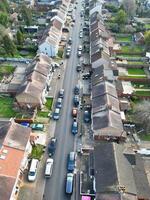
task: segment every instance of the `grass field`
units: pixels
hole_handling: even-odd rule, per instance
[[[140,46],[134,45],[136,46],[131,47],[133,46],[122,46],[121,49],[122,53],[127,53],[125,54],[131,53],[135,54],[133,53],[137,54],[135,53],[142,53],[144,50],[142,46]]]
[[[145,64],[145,62],[141,61],[128,61],[128,64],[131,65],[141,65]]]
[[[29,157],[40,160],[44,152],[43,151],[43,147],[44,149],[43,145],[39,145],[39,144],[35,146],[32,148],[31,156]]]
[[[132,83],[133,87],[139,89],[139,88],[142,89],[150,89],[150,84],[140,83]]]
[[[149,98],[150,94],[150,91],[137,91],[134,93],[138,96],[148,96]]]
[[[150,141],[150,134],[144,135],[145,134],[141,135],[143,134],[139,135],[140,139],[146,141]]]
[[[47,109],[51,110],[52,108],[53,98],[46,98],[47,101],[46,101],[45,105]]]
[[[134,68],[136,69],[132,68],[129,68],[128,70],[128,74],[131,75],[141,75],[145,76],[145,73],[143,69]]]
[[[0,65],[0,79],[1,81],[4,75],[8,75],[13,73],[15,69],[16,68],[10,65]]]
[[[13,110],[13,105],[14,99],[10,97],[0,97],[0,117],[7,117],[5,118],[15,117],[17,114],[17,112]]]
[[[117,43],[118,42],[131,42],[132,40],[132,36],[123,36],[125,37],[120,36],[116,36]]]

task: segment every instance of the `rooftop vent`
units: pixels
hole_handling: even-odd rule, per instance
[[[4,155],[0,155],[0,159],[3,160],[5,160],[6,156]]]

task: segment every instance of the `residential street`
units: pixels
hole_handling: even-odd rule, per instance
[[[63,101],[63,107],[61,111],[61,116],[59,120],[56,125],[55,133],[55,137],[58,139],[57,147],[54,158],[54,164],[53,173],[52,177],[48,180],[46,182],[44,195],[44,199],[47,200],[61,200],[70,199],[70,196],[66,196],[65,191],[65,185],[67,170],[67,157],[68,153],[74,149],[75,145],[75,138],[76,137],[71,134],[71,125],[72,123],[71,110],[73,106],[72,104],[73,94],[73,89],[78,80],[77,79],[76,66],[78,62],[77,51],[78,45],[79,45],[80,15],[81,4],[78,4],[75,16],[76,16],[76,20],[75,25],[72,29],[72,34],[69,36],[72,36],[72,50],[71,55],[66,65],[66,70],[63,85],[63,87],[65,91],[65,95]],[[75,191],[74,191],[71,197],[71,199],[75,199]]]

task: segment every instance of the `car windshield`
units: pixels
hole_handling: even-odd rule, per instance
[[[30,176],[35,176],[35,172],[31,171],[29,173]]]

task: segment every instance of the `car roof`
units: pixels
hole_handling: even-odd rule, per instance
[[[53,159],[52,158],[48,158],[46,162],[49,163],[53,163]]]
[[[70,152],[69,155],[70,160],[74,160],[75,156],[75,152]]]

